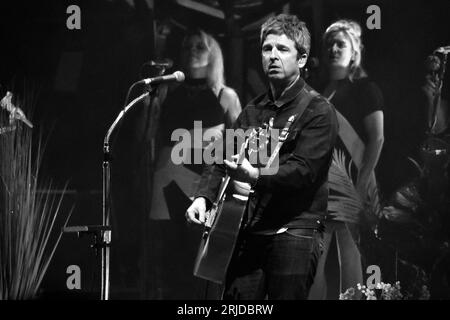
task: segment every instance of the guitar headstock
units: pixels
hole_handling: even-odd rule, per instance
[[[249,146],[249,145],[253,143],[252,141],[254,140],[258,133],[256,129],[252,129],[249,135],[245,140],[243,144],[241,145],[240,150],[238,156],[238,163],[241,163],[244,157],[245,157],[245,153]]]
[[[245,158],[246,152],[247,150],[249,155],[253,152],[258,152],[261,148],[259,147],[260,143],[259,143],[261,132],[261,128],[253,128],[245,139],[243,144],[241,144],[240,149],[238,156],[237,163],[242,163],[243,159]]]
[[[245,156],[245,152],[248,151],[249,158],[253,153],[258,153],[265,150],[266,153],[269,154],[267,151],[269,142],[277,137],[279,142],[283,142],[287,139],[291,125],[295,120],[298,114],[296,114],[289,117],[284,127],[278,136],[276,131],[274,134],[273,129],[274,119],[273,117],[269,119],[268,123],[264,123],[261,127],[255,128],[252,129],[245,141],[241,146],[238,159],[238,164],[242,161]]]
[[[270,124],[264,123],[262,127],[256,128],[253,129],[254,134],[249,137],[249,142],[248,151],[249,157],[252,153],[261,151],[266,149],[268,144],[270,140],[270,131],[273,125],[273,118],[271,118],[269,122],[269,123]]]
[[[289,134],[289,131],[290,127],[294,121],[297,115],[293,115],[289,117],[287,122],[286,123],[285,127],[283,128],[279,137],[279,141],[282,142],[284,142],[287,138]]]

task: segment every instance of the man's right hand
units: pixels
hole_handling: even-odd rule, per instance
[[[203,197],[199,197],[195,199],[191,205],[187,210],[185,215],[188,222],[202,225],[205,224],[206,218],[206,199]]]

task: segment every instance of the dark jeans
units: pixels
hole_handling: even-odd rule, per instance
[[[314,229],[288,229],[286,232],[274,235],[255,235],[250,234],[244,235],[239,239],[235,253],[230,265],[223,298],[227,300],[256,300],[260,299],[281,300],[297,300],[306,299],[315,276],[316,266],[322,250],[322,233]]]

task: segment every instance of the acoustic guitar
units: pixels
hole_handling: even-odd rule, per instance
[[[226,192],[231,179],[228,173],[224,178],[220,186],[218,194],[208,214],[194,268],[194,275],[201,278],[220,284],[224,283],[228,267],[232,257],[244,215],[247,206],[248,196],[251,191],[249,186],[246,188],[243,184],[236,181],[231,181],[234,183],[231,194]],[[249,136],[241,146],[238,156],[238,163],[244,159],[246,151],[250,154],[266,148],[268,142],[272,137],[271,132],[273,124],[273,118],[269,121],[269,125],[265,124],[265,128],[253,129]],[[271,165],[288,135],[290,126],[295,121],[297,114],[289,118],[284,128],[278,138],[278,142],[268,162],[265,166],[267,169]]]
[[[205,224],[197,256],[194,267],[194,275],[201,278],[220,284],[224,282],[227,269],[230,262],[246,207],[248,197],[245,193],[228,195],[226,192],[231,180],[230,176],[226,174],[221,183],[217,197],[210,210],[207,214],[207,218]],[[255,139],[258,133],[254,128],[240,148],[237,163],[242,162],[251,139]],[[245,191],[245,186],[242,187]]]

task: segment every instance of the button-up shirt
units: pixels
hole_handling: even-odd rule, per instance
[[[314,228],[320,226],[320,222],[327,212],[328,190],[328,172],[331,162],[332,154],[338,131],[338,124],[334,108],[326,99],[319,95],[314,96],[302,113],[302,101],[313,91],[305,82],[301,77],[275,101],[270,91],[256,98],[246,106],[236,121],[234,127],[246,130],[250,128],[259,128],[273,117],[273,128],[283,130],[290,116],[300,115],[292,125],[288,136],[279,152],[278,170],[274,175],[261,174],[249,197],[246,225],[250,231],[269,233],[284,228]],[[226,170],[224,165],[214,164],[205,168],[195,197],[204,197],[212,203],[215,199],[216,194]]]

